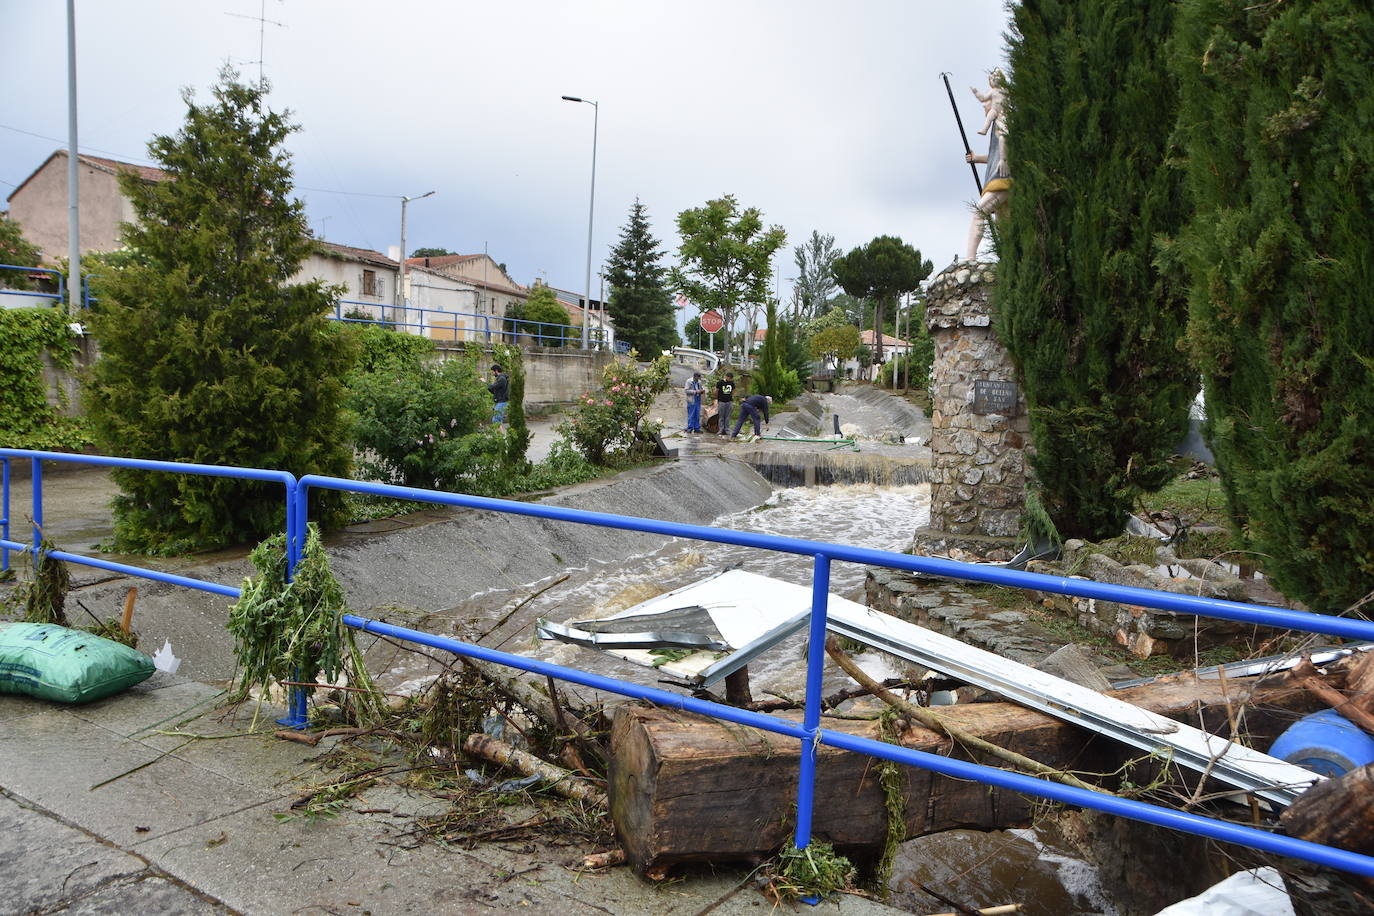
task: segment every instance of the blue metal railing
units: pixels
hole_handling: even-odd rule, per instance
[[[348,626],[634,698],[792,737],[801,743],[795,844],[805,848],[811,839],[816,753],[821,744],[935,772],[1298,859],[1374,878],[1374,858],[1236,824],[1047,781],[1033,777],[820,728],[820,697],[831,562],[836,561],[873,565],[942,577],[1038,590],[1291,629],[1367,640],[1374,639],[1374,623],[1186,595],[778,536],[314,475],[296,480],[284,472],[0,449],[4,464],[3,549],[38,550],[37,531],[33,547],[9,540],[9,458],[32,457],[38,482],[38,463],[45,459],[279,480],[287,486],[288,569],[294,570],[303,547],[310,488],[355,492],[782,552],[813,558],[812,613],[809,632],[806,707],[802,723],[710,702],[347,614],[341,618]],[[54,551],[53,557],[95,565],[87,558]],[[35,485],[35,524],[41,516],[41,489]],[[207,583],[189,580],[175,582],[209,590]],[[151,573],[124,566],[133,576]]]
[[[65,275],[59,270],[35,267],[27,267],[16,265],[0,264],[0,298],[6,297],[35,298],[47,300],[56,304],[63,302],[65,298]],[[3,271],[12,271],[26,277],[35,274],[45,274],[55,278],[57,285],[56,292],[21,290],[5,288],[4,280],[8,275]]]
[[[57,306],[66,300],[66,276],[62,271],[54,269],[0,264],[0,299],[10,296],[47,299]],[[3,271],[12,271],[27,275],[38,273],[51,275],[56,280],[57,288],[56,292],[17,290],[5,287]],[[81,304],[83,309],[89,309],[92,303],[98,301],[91,291],[90,282],[98,275],[90,274],[83,274],[81,280]]]
[[[0,540],[0,569],[9,570],[10,550],[31,552],[35,566],[42,560],[43,496],[42,461],[47,460],[67,463],[252,480],[282,483],[285,489],[286,532],[304,531],[304,524],[298,524],[295,515],[297,503],[294,497],[297,485],[294,475],[284,471],[205,465],[190,463],[0,448]],[[237,587],[53,549],[48,555],[58,560],[199,590],[235,599],[240,598],[241,590]],[[31,501],[32,543],[26,544],[10,539],[11,513],[11,459],[31,459]],[[292,688],[289,695],[287,716],[280,720],[281,724],[299,728],[307,722],[305,693],[299,688]],[[294,554],[288,549],[288,581],[294,572],[298,549]]]
[[[376,324],[399,329],[441,342],[475,341],[485,343],[497,342],[518,343],[523,339],[537,345],[556,346],[580,345],[582,327],[472,313],[420,308],[412,306],[397,308],[383,303],[354,300],[337,300],[332,318],[338,321],[365,324]],[[594,348],[604,345],[608,337],[607,330],[593,326],[589,331],[589,342]],[[457,319],[472,319],[470,326],[457,326]],[[361,312],[372,317],[349,317],[348,312]]]

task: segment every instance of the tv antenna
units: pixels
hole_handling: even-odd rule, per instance
[[[249,64],[256,63],[259,67],[259,84],[263,82],[264,77],[263,73],[265,33],[265,25],[270,24],[283,28],[287,27],[283,23],[265,18],[265,6],[266,0],[260,0],[260,11],[259,16],[255,17],[248,15],[231,12],[224,12],[226,16],[258,21],[260,27],[259,58],[255,61],[244,61]]]

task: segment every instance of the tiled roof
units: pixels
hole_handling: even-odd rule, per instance
[[[894,346],[901,347],[905,347],[909,346],[908,342],[884,333],[882,336],[882,342],[883,346],[888,347]],[[872,346],[875,342],[875,337],[872,329],[861,331],[861,342],[866,345]]]
[[[406,259],[406,264],[436,269],[481,257],[481,255],[472,254],[470,255],[450,255],[431,257],[412,257]]]
[[[325,250],[326,256],[332,254],[346,259],[375,265],[392,269],[399,269],[398,263],[379,252],[372,250],[346,246],[322,240],[316,240],[316,245]]]
[[[146,181],[160,181],[168,178],[168,173],[158,167],[146,166],[78,153],[78,162],[110,174],[117,174],[130,171]],[[7,196],[7,200],[13,199],[30,181],[59,156],[67,157],[67,150],[59,149],[50,155]]]
[[[160,181],[169,177],[168,173],[163,169],[151,166],[145,166],[79,153],[78,161],[109,172],[115,173],[131,171],[146,181]]]

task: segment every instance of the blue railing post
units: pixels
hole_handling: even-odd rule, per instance
[[[816,758],[819,741],[818,733],[825,654],[826,629],[830,573],[830,558],[823,554],[817,554],[814,559],[811,617],[808,644],[806,697],[798,783],[797,817],[794,842],[797,849],[805,848],[810,842],[814,801]]]
[[[0,477],[2,477],[0,501],[0,540],[9,541],[10,537],[10,495],[11,473],[10,460],[7,456],[0,459]],[[10,550],[6,547],[0,550],[0,570],[8,571],[10,569],[9,560]]]
[[[41,552],[43,517],[41,459],[34,457],[31,461],[32,470],[31,475],[31,493],[33,532],[33,562],[36,578],[41,562]]]
[[[287,565],[286,582],[291,582],[303,554],[306,531],[305,519],[306,513],[298,501],[298,492],[304,490],[295,480],[286,485],[286,540],[285,557]],[[304,729],[308,724],[308,709],[306,688],[292,685],[288,690],[287,714],[276,723],[292,729]],[[293,681],[302,681],[300,670],[293,672]]]

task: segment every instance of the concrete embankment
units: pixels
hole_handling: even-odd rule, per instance
[[[526,585],[566,568],[653,551],[667,539],[662,536],[485,511],[435,507],[402,517],[354,526],[326,540],[330,561],[351,609],[360,614],[383,613],[388,606],[430,611],[453,608],[480,591]],[[748,465],[712,457],[702,457],[629,472],[563,490],[539,500],[543,504],[693,524],[707,524],[724,514],[757,505],[768,497],[773,487]],[[183,587],[121,577],[85,568],[75,572],[67,607],[74,620],[86,618],[82,605],[101,617],[115,615],[131,585],[139,588],[135,625],[148,652],[170,639],[174,653],[182,659],[181,675],[202,680],[227,679],[233,671],[232,639],[224,627],[231,599]],[[253,572],[244,552],[179,566],[177,574],[235,586]]]

